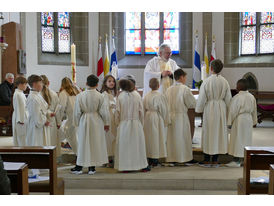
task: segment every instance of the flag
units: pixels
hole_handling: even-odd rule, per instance
[[[104,72],[103,63],[102,55],[101,42],[99,42],[98,49],[98,55],[97,70],[97,76],[99,79],[99,83],[102,82],[102,81],[104,77],[104,73],[102,72]]]
[[[105,46],[104,61],[104,68],[103,66],[104,70],[104,76],[108,75],[109,73],[110,66],[109,61],[108,46],[108,41],[106,37]]]
[[[210,62],[216,59],[216,49],[215,42],[215,38],[213,35],[212,48]]]
[[[112,48],[111,55],[110,70],[111,75],[114,76],[115,79],[117,79],[118,75],[118,65],[116,52],[115,41],[114,42],[115,38],[113,35],[112,40]]]
[[[195,38],[195,44],[194,59],[193,76],[193,83],[192,88],[195,88],[195,83],[200,81],[201,79],[201,68],[200,59],[199,48],[198,35],[196,35]]]
[[[207,36],[206,34],[205,42],[204,55],[204,59],[206,70],[206,76],[203,78],[206,78],[209,74],[209,64],[208,59],[207,44]]]

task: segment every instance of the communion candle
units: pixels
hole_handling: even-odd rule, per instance
[[[72,74],[72,81],[75,85],[76,83],[76,45],[73,43],[71,46],[71,58]]]
[[[201,80],[203,80],[203,81],[207,78],[206,67],[206,63],[203,61],[201,65]]]

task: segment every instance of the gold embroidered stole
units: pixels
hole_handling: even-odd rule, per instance
[[[161,81],[162,87],[162,89],[163,95],[169,87],[173,84],[173,80],[168,76],[164,77],[163,77]],[[160,66],[160,70],[161,72],[166,71],[172,71],[172,69],[169,61],[167,62],[164,61],[160,59],[160,63],[159,61]]]

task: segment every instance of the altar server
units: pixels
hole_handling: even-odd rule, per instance
[[[227,81],[220,73],[223,68],[223,64],[220,59],[216,59],[211,62],[212,75],[204,80],[201,86],[197,103],[195,111],[198,113],[203,113],[202,138],[202,149],[204,153],[204,160],[200,164],[201,166],[210,167],[218,167],[218,154],[226,154],[228,145],[227,120],[227,112],[229,104],[231,100],[231,94],[230,87]]]
[[[166,161],[173,163],[189,163],[189,164],[193,162],[192,146],[192,142],[190,124],[188,114],[188,109],[195,108],[196,101],[190,89],[185,85],[186,81],[187,74],[181,69],[177,69],[174,73],[174,77],[176,81],[175,85],[168,88],[166,93],[169,109],[170,118],[171,122],[168,127],[167,144],[167,156]]]
[[[247,91],[248,84],[246,79],[240,79],[237,83],[237,89],[239,93],[233,97],[229,107],[228,122],[228,126],[231,127],[230,142],[229,141],[228,153],[234,157],[233,161],[227,164],[227,166],[234,167],[239,167],[243,164],[244,150],[244,146],[252,146],[252,134],[253,126],[257,124],[257,107],[256,100],[252,94]]]
[[[26,97],[24,93],[22,93],[26,90],[27,86],[27,82],[26,78],[22,77],[18,77],[15,81],[15,85],[17,88],[14,93],[13,98],[13,106],[14,112],[13,110],[12,120],[13,136],[14,146],[26,146],[26,138],[27,126],[28,114],[26,106]]]
[[[117,130],[117,128],[115,124],[115,120],[114,116],[116,107],[116,105],[117,87],[115,78],[111,75],[106,75],[103,81],[101,92],[103,95],[106,101],[109,109],[110,119],[110,127],[109,131],[106,132],[106,137],[107,149],[109,158],[109,162],[108,166],[111,167],[115,166],[114,165],[113,163],[114,159],[113,159],[115,151],[115,141]]]
[[[61,126],[63,120],[65,122],[60,129],[63,131],[64,135],[72,149],[72,150],[76,155],[77,153],[77,128],[74,126],[73,121],[73,113],[76,97],[76,95],[80,93],[79,92],[76,87],[72,84],[71,80],[67,77],[66,77],[62,79],[62,81],[59,96],[59,103],[61,106],[59,116],[57,116],[58,126]]]
[[[57,134],[57,124],[56,115],[58,115],[60,106],[59,103],[59,99],[57,93],[49,88],[49,85],[50,83],[48,79],[45,75],[41,75],[42,80],[43,84],[43,88],[41,92],[42,95],[44,99],[48,104],[49,107],[48,108],[49,112],[52,114],[49,118],[50,126],[46,128],[47,141],[46,144],[48,146],[56,146],[57,156],[59,156],[61,148],[60,149],[61,143]]]
[[[115,121],[118,126],[117,130],[116,145],[114,168],[120,171],[125,171],[123,172],[141,170],[145,172],[149,171],[148,165],[146,157],[146,150],[144,133],[143,128],[144,115],[142,99],[138,92],[135,90],[135,86],[132,80],[126,79],[122,79],[119,81],[119,85],[122,90],[117,99],[115,118]]]
[[[167,126],[169,121],[168,111],[168,107],[166,97],[158,91],[159,87],[159,81],[157,78],[153,78],[149,81],[149,85],[152,91],[148,92],[144,98],[143,102],[145,115],[144,122],[144,131],[146,143],[146,151],[150,166],[158,166],[158,158],[165,158],[167,155],[166,148],[167,130]]]
[[[107,146],[106,145],[105,132],[104,130],[108,131],[110,122],[109,110],[107,102],[105,102],[103,95],[96,90],[98,86],[99,79],[95,75],[91,75],[87,77],[87,90],[77,95],[76,100],[73,117],[75,126],[78,127],[78,149],[76,167],[71,170],[74,174],[83,174],[82,167],[88,167],[88,174],[92,175],[96,173],[95,167],[100,166],[108,162]]]
[[[26,139],[26,146],[46,146],[46,138],[45,127],[47,127],[51,124],[48,120],[48,104],[43,98],[40,93],[42,90],[43,86],[42,79],[40,76],[36,75],[32,75],[28,77],[28,83],[31,88],[31,90],[26,103],[28,112],[29,112],[28,124]],[[38,169],[32,169],[32,177],[37,177],[40,173]]]

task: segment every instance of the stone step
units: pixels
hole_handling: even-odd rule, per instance
[[[237,195],[237,191],[225,190],[175,190],[135,190],[137,189],[131,190],[124,190],[116,189],[118,190],[102,189],[66,189],[65,191],[65,195]]]
[[[80,175],[71,174],[70,169],[73,165],[58,168],[58,176],[64,178],[66,189],[73,189],[110,190],[184,190],[210,190],[214,191],[218,190],[223,191],[237,191],[237,181],[243,174],[242,168],[227,168],[223,167],[217,168],[204,168],[197,165],[186,167],[182,166],[153,168],[150,172],[144,173],[140,172],[124,173],[117,172],[116,170],[109,168],[96,168],[97,172],[95,175],[87,175],[87,168],[84,168],[84,174]],[[253,174],[257,177],[264,175],[258,172]]]
[[[65,178],[65,189],[94,189],[99,190],[97,189],[105,190],[103,189],[114,190],[118,189],[121,190],[213,190],[211,191],[217,190],[224,191],[222,190],[237,191],[237,179],[227,179],[223,180],[217,179],[160,179],[162,180],[156,179],[97,179],[83,179],[85,178],[79,179],[75,178],[73,179],[69,178]]]

